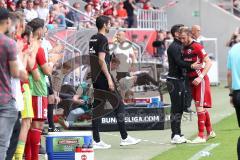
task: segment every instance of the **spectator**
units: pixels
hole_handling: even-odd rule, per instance
[[[100,0],[92,0],[92,5],[95,13],[99,13],[101,8]]]
[[[26,9],[27,5],[27,1],[25,0],[19,0],[16,5],[16,11],[20,11],[20,12],[24,13],[24,9]]]
[[[108,16],[113,16],[113,6],[110,1],[104,1],[102,7],[102,9],[103,15]]]
[[[5,8],[7,8],[7,3],[6,5],[5,0],[0,0],[0,7]]]
[[[54,10],[52,10],[49,12],[48,23],[49,24],[54,24],[54,22],[56,15]]]
[[[53,6],[54,16],[54,18],[53,23],[58,27],[64,28],[66,27],[65,14],[63,13],[64,9],[63,11],[63,5],[59,4],[57,4]]]
[[[13,12],[16,11],[16,5],[12,0],[8,0],[10,1],[7,1],[7,6],[8,10]]]
[[[128,19],[128,28],[129,28],[133,27],[134,23],[134,11],[136,8],[134,4],[133,5],[133,0],[126,0],[124,3],[124,7],[127,11],[128,17],[127,21]]]
[[[85,11],[84,13],[85,17],[84,15],[85,26],[88,28],[92,26],[92,25],[91,21],[95,14],[95,11],[93,9],[91,4],[88,4],[84,7]]]
[[[36,12],[39,8],[40,3],[39,0],[34,0],[34,6],[33,7]]]
[[[71,5],[69,4],[68,0],[62,0],[64,1],[60,1],[64,3],[60,3],[58,4],[60,9],[60,12],[66,15],[69,11],[70,10],[66,7]]]
[[[28,0],[27,3],[27,9],[24,10],[25,18],[27,22],[29,22],[35,18],[39,17],[38,16],[38,14],[36,10],[34,10],[34,4],[32,0]]]
[[[154,9],[150,1],[149,0],[145,2],[143,6],[143,9],[146,10],[153,10]]]
[[[13,97],[11,90],[11,81],[10,83],[11,76],[14,78],[19,78],[19,72],[17,60],[17,53],[16,42],[5,35],[4,34],[8,31],[8,27],[12,25],[10,24],[9,23],[9,12],[4,8],[0,8],[0,41],[2,42],[0,45],[0,51],[1,49],[0,56],[1,56],[0,63],[0,85],[1,83],[0,92],[0,127],[1,125],[0,134],[1,139],[0,152],[0,158],[1,160],[5,160],[6,154],[6,152],[9,146],[10,140],[10,138],[12,134],[13,128],[18,116],[18,113],[16,109],[16,101]]]
[[[118,17],[124,20],[126,19],[128,15],[126,9],[124,9],[124,5],[123,2],[120,2],[118,6],[117,13],[117,17]]]
[[[37,11],[38,15],[39,18],[44,20],[46,23],[48,21],[49,11],[48,4],[48,0],[40,0],[40,2],[39,7]]]
[[[157,35],[157,37],[156,41],[153,42],[153,47],[155,47],[155,56],[160,57],[160,60],[163,61],[164,55],[166,51],[166,41],[165,36],[163,31],[159,31]]]
[[[80,17],[81,17],[80,13],[76,11],[77,10],[81,10],[80,9],[80,4],[79,2],[75,2],[73,5],[73,8],[76,9],[76,10],[71,10],[66,16],[66,18],[70,19],[69,20],[73,21],[71,22],[69,22],[67,21],[66,23],[68,27],[73,27],[74,25],[75,24],[80,22]],[[73,22],[75,22],[73,23],[72,22]]]

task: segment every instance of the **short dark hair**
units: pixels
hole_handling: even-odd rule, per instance
[[[21,37],[23,38],[25,36],[30,37],[31,34],[33,30],[31,26],[27,25],[25,26],[25,30],[22,34]]]
[[[104,24],[107,25],[109,23],[110,19],[109,17],[103,15],[98,17],[97,16],[96,22],[96,26],[98,29],[99,30],[103,28]]]
[[[40,28],[43,28],[44,26],[44,20],[39,18],[36,18],[34,19],[27,24],[28,25],[33,29],[33,33]]]
[[[0,21],[3,21],[8,19],[9,17],[9,11],[6,9],[2,7],[0,7]]]
[[[180,31],[178,30],[185,25],[181,24],[177,24],[173,26],[172,25],[171,32],[172,36],[175,37],[175,33]]]
[[[28,0],[27,3],[34,3],[34,1],[32,0]]]

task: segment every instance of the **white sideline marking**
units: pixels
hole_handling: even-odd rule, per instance
[[[153,144],[164,145],[168,145],[172,146],[174,144],[169,143],[165,143],[152,141],[144,139],[141,140],[144,142],[148,142]],[[102,133],[109,136],[119,137],[121,136],[110,133]]]
[[[197,153],[188,160],[199,160],[201,157],[202,159],[201,152],[205,151],[206,152],[212,151],[211,150],[220,145],[220,143],[216,143],[212,144],[206,147]]]

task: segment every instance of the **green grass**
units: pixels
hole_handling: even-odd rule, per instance
[[[236,115],[234,114],[224,119],[218,123],[214,125],[214,129],[217,135],[218,136],[214,139],[210,140],[205,144],[198,144],[196,145],[192,144],[188,144],[178,145],[174,148],[167,151],[158,156],[155,157],[151,160],[175,160],[177,157],[177,160],[187,160],[204,148],[208,145],[209,145],[213,143],[219,143],[221,144],[209,152],[212,154],[208,157],[204,157],[200,159],[203,160],[237,160],[237,153],[236,149],[238,137],[240,136],[240,129],[239,129],[237,124]]]

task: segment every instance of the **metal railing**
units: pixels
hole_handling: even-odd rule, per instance
[[[137,28],[150,28],[158,30],[167,30],[167,16],[166,11],[154,10],[148,10],[138,9],[137,12]]]
[[[81,19],[78,23],[77,21],[77,24],[71,20],[65,17],[65,20],[70,23],[78,27],[80,27],[80,23],[89,22],[93,24],[95,24],[95,22],[93,18],[89,16],[84,14],[84,12],[83,12],[79,10],[78,10],[70,5],[69,5],[65,3],[60,0],[56,0],[57,2],[63,5],[71,10],[76,12],[83,17],[87,19],[90,19],[88,20]]]
[[[240,17],[240,8],[235,6],[234,1],[235,0],[208,0],[212,3],[213,3],[227,11],[238,17]]]

